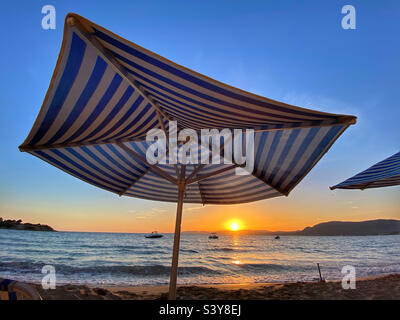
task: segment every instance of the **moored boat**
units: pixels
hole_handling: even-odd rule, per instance
[[[163,235],[158,233],[157,231],[154,231],[150,234],[145,235],[145,238],[162,238],[163,236]]]

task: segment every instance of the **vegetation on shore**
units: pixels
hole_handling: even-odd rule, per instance
[[[53,228],[47,225],[37,224],[27,223],[23,223],[21,219],[17,220],[5,220],[4,221],[2,217],[0,217],[0,229],[9,229],[20,230],[41,231],[55,231]]]

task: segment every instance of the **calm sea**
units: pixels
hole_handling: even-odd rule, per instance
[[[341,268],[349,264],[355,267],[357,277],[400,272],[400,236],[326,237],[282,236],[280,240],[276,240],[271,236],[235,236],[221,235],[218,240],[210,240],[206,234],[183,234],[181,239],[180,266],[178,282],[182,284],[261,282],[315,280],[318,276],[316,263],[320,264],[323,277],[327,279],[342,279]],[[173,234],[166,234],[162,239],[145,239],[143,234],[91,233],[69,232],[39,232],[8,230],[0,229],[0,277],[40,282],[43,276],[41,270],[44,265],[52,265],[56,268],[57,283],[85,283],[91,285],[125,285],[164,284],[168,283],[172,250]]]

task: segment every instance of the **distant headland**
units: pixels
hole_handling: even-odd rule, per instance
[[[245,230],[231,231],[225,230],[217,231],[218,234],[227,234],[250,235],[287,235],[310,236],[357,236],[380,235],[400,235],[400,220],[388,219],[379,219],[375,220],[355,222],[335,221],[326,222],[317,224],[311,227],[307,227],[302,230],[294,231],[279,231],[257,230]],[[203,233],[203,231],[185,231],[188,233]]]
[[[37,224],[27,223],[23,223],[22,220],[5,220],[4,221],[2,217],[0,217],[0,229],[9,229],[20,230],[41,231],[56,231],[51,227],[47,225]]]

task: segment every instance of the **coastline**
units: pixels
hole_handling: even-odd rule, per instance
[[[326,300],[379,300],[383,299],[400,300],[400,273],[387,275],[381,275],[357,279],[356,289],[343,290],[340,281],[316,282],[254,283],[230,284],[178,285],[177,298],[183,300]],[[44,300],[167,300],[168,285],[156,285],[120,287],[90,287],[86,285],[62,285],[53,290],[43,290],[39,284],[33,284],[37,289]]]

